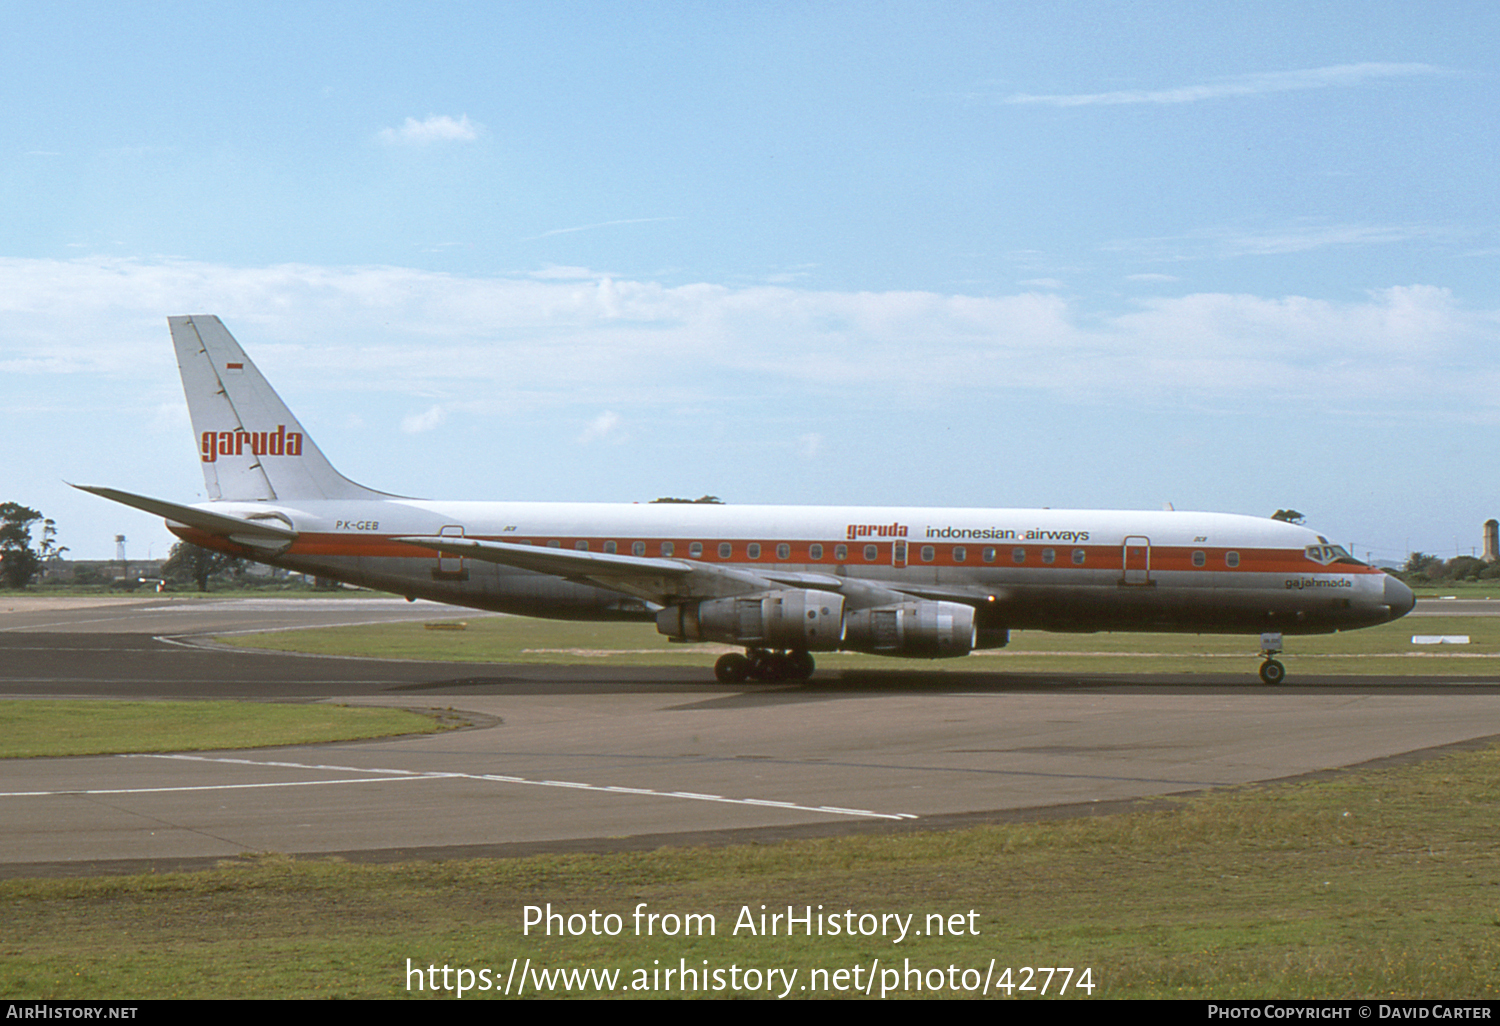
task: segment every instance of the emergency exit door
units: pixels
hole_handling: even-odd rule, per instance
[[[433,579],[443,581],[466,581],[469,576],[463,556],[439,550],[438,565],[432,572]],[[443,537],[464,538],[464,527],[460,525],[448,525],[442,527],[438,533]]]
[[[1123,575],[1120,584],[1130,586],[1149,586],[1153,583],[1150,577],[1150,540],[1144,536],[1127,536],[1122,543],[1122,557]]]

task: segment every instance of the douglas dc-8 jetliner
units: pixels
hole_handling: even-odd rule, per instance
[[[1281,682],[1280,635],[1332,632],[1384,623],[1408,613],[1415,599],[1406,586],[1307,528],[1271,519],[1216,513],[884,507],[833,507],[429,501],[402,497],[360,486],[337,472],[216,316],[168,318],[210,501],[190,507],[100,486],[79,488],[166,518],[170,530],[187,542],[282,568],[403,595],[492,611],[561,619],[654,621],[659,632],[678,642],[709,641],[745,648],[720,657],[714,671],[723,682],[807,678],[814,670],[813,652],[843,651],[939,659],[1006,645],[1012,629],[1260,634],[1265,683]]]

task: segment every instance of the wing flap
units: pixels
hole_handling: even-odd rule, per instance
[[[888,582],[881,582],[893,591],[909,596],[936,601],[944,601],[979,606],[994,602],[1005,594],[1004,590],[991,587],[971,586],[942,587]]]

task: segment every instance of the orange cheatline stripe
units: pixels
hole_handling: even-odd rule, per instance
[[[672,557],[746,566],[787,564],[814,565],[890,565],[892,558],[891,542],[753,542],[742,539],[678,539],[582,538],[548,538],[559,543],[555,548],[577,551],[577,542],[586,541],[590,552],[603,552],[605,541],[615,541],[617,554],[632,554],[635,541],[645,542],[647,556],[661,556],[663,542],[672,544]],[[932,545],[934,559],[922,560],[923,545],[907,545],[906,567],[1048,570],[1123,570],[1121,545],[1045,546],[1032,544],[1016,546]],[[1305,558],[1301,549],[1209,549],[1186,546],[1152,546],[1150,553],[1150,572],[1280,573],[1309,574],[1382,574],[1378,568],[1362,566],[1325,567]],[[289,555],[393,558],[421,558],[425,550],[389,540],[395,535],[354,536],[328,533],[302,534],[289,551]],[[183,533],[197,543],[231,544],[196,530]],[[1232,551],[1241,555],[1238,567],[1226,566],[1225,553]],[[745,554],[748,544],[760,544],[760,557],[752,560]],[[1084,563],[1074,564],[1071,554],[1079,548],[1085,552]],[[1193,565],[1193,552],[1205,552],[1205,565]],[[1056,555],[1053,563],[1043,563],[1043,550],[1050,548]],[[789,555],[783,558],[776,555],[777,544],[789,545]],[[505,540],[520,544],[531,541],[470,536],[472,540]],[[1024,562],[1016,563],[1011,554],[1018,548],[1025,552]],[[730,557],[719,556],[719,544],[730,544]],[[813,558],[809,547],[822,544],[822,557]],[[694,541],[703,544],[701,555],[690,555]],[[875,547],[874,559],[864,558],[867,544]],[[984,561],[984,550],[994,548],[994,560]],[[955,558],[954,549],[964,549],[966,558],[961,561]],[[846,549],[845,559],[836,557],[839,546]]]

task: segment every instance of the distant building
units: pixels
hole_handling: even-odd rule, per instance
[[[150,559],[132,560],[129,564],[128,573],[124,573],[118,560],[59,560],[49,560],[44,566],[44,582],[51,584],[107,584],[123,590],[133,590],[141,580],[154,581],[160,579],[163,560]]]
[[[1485,522],[1483,529],[1483,549],[1481,558],[1486,562],[1493,563],[1500,561],[1500,521],[1492,518]]]

